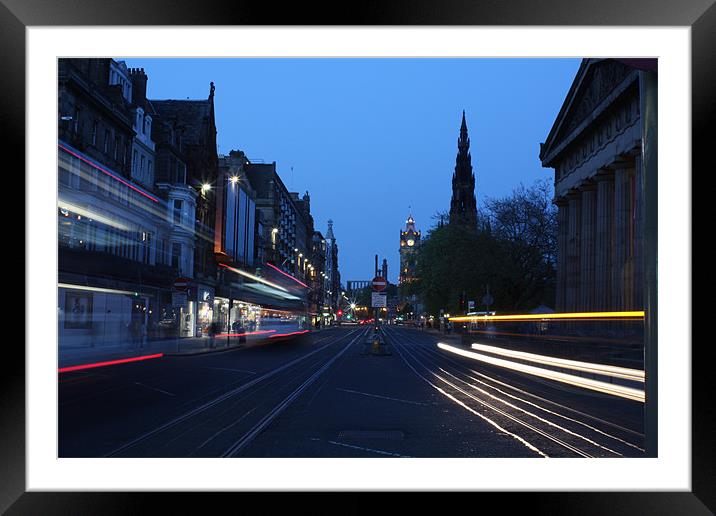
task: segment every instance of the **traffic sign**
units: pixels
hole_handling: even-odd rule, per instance
[[[387,307],[387,295],[379,292],[371,292],[371,302],[372,308],[376,308]]]
[[[373,291],[378,292],[385,290],[387,286],[387,280],[384,278],[379,276],[375,276],[377,277],[374,277],[371,283]]]
[[[181,291],[187,291],[189,288],[191,282],[191,278],[177,278],[174,283],[174,289]]]

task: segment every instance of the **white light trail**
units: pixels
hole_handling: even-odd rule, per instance
[[[65,288],[75,290],[81,290],[97,292],[108,293],[121,294],[134,295],[139,294],[138,292],[112,289],[71,284],[62,283],[58,283],[58,288]]]
[[[547,454],[520,436],[506,429],[493,420],[475,410],[456,398],[434,383],[415,369],[406,358],[401,350],[401,346],[399,344],[396,348],[404,362],[415,374],[441,394],[462,407],[480,418],[495,428],[500,432],[513,438],[518,441],[531,450],[545,458],[550,458]],[[431,374],[435,374],[421,363],[421,366]]]
[[[57,204],[59,208],[70,211],[77,214],[94,220],[109,226],[122,230],[130,230],[129,226],[126,225],[97,213],[75,205],[64,200],[60,199]]]
[[[633,369],[615,366],[577,361],[513,350],[487,345],[477,343],[473,343],[471,347],[477,350],[508,357],[517,358],[528,361],[545,365],[549,365],[598,374],[618,378],[641,382],[645,381],[645,374],[643,370]]]
[[[273,287],[287,293],[287,289],[281,286],[254,275],[242,270],[238,269],[222,264],[220,265],[238,274],[269,286]]]
[[[493,357],[465,350],[442,343],[438,343],[439,348],[462,356],[505,368],[564,383],[583,388],[616,396],[641,402],[645,402],[645,391],[580,377],[573,375]]]

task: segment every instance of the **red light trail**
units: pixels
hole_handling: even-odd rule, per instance
[[[267,265],[275,270],[280,273],[296,282],[306,288],[310,288],[305,284],[294,277],[281,270],[275,266],[269,263],[265,263]]]
[[[94,168],[102,172],[120,182],[124,184],[133,190],[146,197],[154,202],[159,203],[158,199],[144,192],[136,187],[130,183],[118,177],[110,172],[87,159],[80,155],[74,152],[63,145],[58,143],[58,147],[88,164]]]
[[[136,357],[106,361],[59,368],[57,373],[64,373],[74,371],[120,364],[140,361],[162,357],[164,353],[160,353],[156,354]]]

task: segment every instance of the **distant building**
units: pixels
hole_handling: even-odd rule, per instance
[[[263,233],[260,234],[263,244],[263,254],[267,262],[304,281],[311,269],[310,252],[312,244],[313,224],[310,215],[310,199],[307,194],[300,200],[297,193],[289,192],[276,170],[276,163],[254,163],[247,160],[244,169],[248,180],[255,193],[256,206],[261,215]]]
[[[477,215],[475,191],[475,176],[473,172],[469,148],[470,144],[464,110],[463,110],[461,127],[458,142],[458,153],[456,159],[456,164],[452,178],[452,195],[449,216],[449,224],[457,224],[475,229],[477,225]]]
[[[328,229],[325,236],[326,244],[326,270],[325,270],[327,285],[327,305],[333,314],[337,310],[341,297],[341,289],[340,274],[338,264],[338,247],[333,230],[333,221],[328,219]]]
[[[409,303],[413,305],[414,313],[419,313],[422,309],[418,306],[419,302],[417,295],[411,291],[409,285],[417,279],[417,260],[418,252],[421,242],[421,232],[415,228],[415,221],[410,213],[406,222],[406,227],[400,231],[400,245],[399,249],[400,259],[400,268],[398,284],[399,290],[399,295],[398,302],[402,305]]]
[[[584,58],[545,143],[541,144],[540,157],[543,166],[555,169],[555,203],[558,207],[558,249],[556,311],[584,310],[589,311],[642,309],[644,305],[643,238],[644,233],[642,188],[644,179],[642,159],[641,75],[646,73],[632,66],[629,60]]]
[[[310,273],[309,312],[312,317],[312,324],[315,325],[316,319],[322,320],[324,308],[328,305],[327,290],[328,292],[328,282],[326,278],[326,257],[327,243],[322,233],[318,231],[313,231],[312,246],[310,256],[310,260],[314,267]]]
[[[400,262],[399,285],[413,281],[416,277],[417,255],[421,240],[421,232],[415,228],[415,222],[411,213],[406,221],[406,227],[400,231],[400,248],[399,246]]]

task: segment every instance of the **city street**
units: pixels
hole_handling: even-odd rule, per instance
[[[643,403],[591,391],[487,364],[437,348],[439,342],[469,350],[454,336],[390,325],[381,327],[384,343],[377,354],[368,339],[372,326],[332,328],[291,339],[250,343],[242,348],[195,356],[165,356],[158,359],[65,373],[59,375],[59,457],[598,457],[641,456],[643,452]]]

